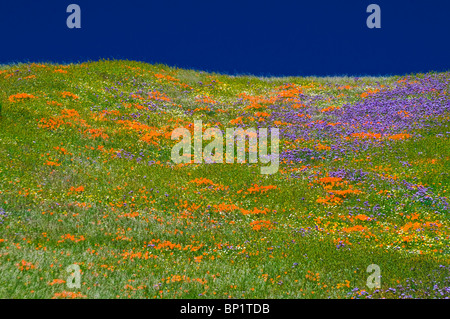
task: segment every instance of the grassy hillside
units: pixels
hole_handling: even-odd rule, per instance
[[[126,61],[103,61],[71,65],[31,64],[0,66],[0,298],[405,298],[440,298],[450,296],[449,260],[450,112],[450,73],[428,74],[382,78],[262,78],[246,76],[235,77]],[[267,175],[260,174],[261,164],[175,164],[171,159],[171,132],[178,127],[192,128],[193,120],[202,120],[204,127],[280,128],[280,165],[278,173]],[[369,288],[367,266],[378,264],[382,276],[380,289]],[[71,287],[67,267],[74,264],[81,268],[81,287]]]

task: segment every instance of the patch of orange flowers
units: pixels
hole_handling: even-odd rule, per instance
[[[46,104],[52,106],[62,106],[62,104],[58,102],[54,101],[47,101]]]
[[[330,106],[330,107],[322,109],[319,111],[323,113],[335,110],[335,109],[339,109],[338,107],[334,106]]]
[[[361,132],[359,133],[354,133],[350,135],[353,137],[359,138],[362,139],[368,139],[370,138],[375,139],[379,139],[381,138],[381,134],[368,132],[367,133]]]
[[[56,284],[63,284],[67,282],[61,279],[54,279],[53,281],[46,283],[51,286],[52,286]]]
[[[158,146],[159,137],[163,134],[159,132],[154,130],[147,133],[145,134],[139,139],[147,143],[150,143],[156,146]]]
[[[63,98],[70,97],[76,100],[77,99],[78,99],[80,98],[76,95],[70,92],[66,91],[62,92],[61,91],[61,95]]]
[[[328,192],[335,195],[341,196],[345,198],[347,195],[352,194],[358,194],[363,193],[359,190],[350,188],[349,189],[343,190],[329,190]]]
[[[230,120],[229,123],[232,124],[243,124],[242,117],[238,117],[238,118]]]
[[[331,147],[320,143],[318,143],[318,146],[317,144],[316,149],[320,151],[323,150],[331,150]]]
[[[368,96],[379,92],[381,90],[377,89],[369,89],[369,90],[361,94],[361,97],[364,98]]]
[[[16,264],[16,265],[20,271],[27,270],[37,269],[36,268],[36,267],[33,263],[29,262],[26,261],[22,259],[20,263]]]
[[[344,227],[342,230],[347,233],[356,232],[362,232],[368,229],[367,228],[367,227],[359,225],[354,225],[356,226],[348,227]]]
[[[245,194],[260,193],[264,193],[270,190],[275,189],[278,187],[274,185],[260,186],[256,185],[258,184],[253,184],[250,188],[249,187],[245,193]],[[241,190],[237,192],[240,193],[243,191]]]
[[[48,161],[44,164],[46,165],[51,166],[59,166],[62,164],[60,163],[56,160],[57,161]]]
[[[148,94],[148,98],[150,99],[164,101],[168,102],[172,100],[164,93],[159,92],[157,91],[153,91]]]
[[[87,296],[82,294],[81,292],[76,293],[68,291],[64,291],[60,293],[55,293],[52,298],[53,299],[63,298],[66,299],[86,298]]]
[[[76,243],[80,242],[85,240],[85,237],[81,235],[78,238],[73,235],[69,234],[66,234],[61,236],[61,240],[58,240],[58,243],[61,243],[67,241],[65,240],[69,240]]]
[[[85,134],[89,135],[89,138],[94,138],[101,137],[103,139],[107,139],[110,137],[105,133],[104,133],[102,129],[88,129],[84,131],[84,135]]]
[[[181,250],[182,248],[180,244],[176,244],[169,241],[165,241],[158,243],[155,247],[154,245],[154,249],[160,250],[161,249],[171,249],[169,250],[176,249]]]
[[[69,195],[72,192],[83,192],[85,190],[84,186],[74,187],[73,186],[70,188],[70,192]]]
[[[269,210],[268,208],[260,209],[259,209],[255,207],[252,209],[248,210],[241,208],[240,209],[243,215],[251,215],[262,214],[266,215]]]
[[[254,221],[250,223],[250,226],[252,226],[252,229],[258,231],[264,228],[269,230],[274,228],[273,223],[270,221],[265,220],[261,220],[259,221]]]
[[[201,284],[203,284],[207,283],[207,281],[206,279],[196,278],[191,278],[187,276],[183,275],[183,276],[178,275],[174,275],[171,277],[163,278],[162,281],[166,282],[166,284],[178,282],[197,282]]]
[[[15,102],[27,99],[31,99],[38,98],[33,95],[25,93],[20,93],[13,95],[9,96],[9,101],[13,103],[15,103]]]
[[[198,103],[202,103],[215,104],[218,102],[208,96],[197,96],[195,99],[195,101]]]
[[[343,201],[343,199],[337,196],[333,195],[328,195],[325,197],[320,197],[315,201],[318,203],[320,203],[328,205],[338,205],[342,203]]]
[[[400,133],[400,134],[393,135],[389,137],[389,139],[394,140],[401,140],[406,139],[411,137],[411,135],[409,134],[404,133]]]
[[[213,205],[214,209],[219,212],[223,212],[234,211],[239,209],[239,207],[233,204],[229,204],[221,203],[217,205],[215,204]]]
[[[206,178],[195,178],[195,179],[190,181],[190,183],[192,183],[196,184],[200,186],[201,185],[209,185],[216,186],[216,184],[212,182],[213,181]]]

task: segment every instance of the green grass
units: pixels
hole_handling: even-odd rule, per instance
[[[400,180],[428,186],[436,196],[448,197],[450,147],[448,117],[441,120],[441,125],[415,131],[420,136],[347,154],[337,160],[325,157],[298,164],[281,163],[278,174],[261,176],[258,164],[174,165],[170,159],[170,150],[174,142],[161,135],[154,144],[142,140],[145,129],[132,129],[119,120],[132,121],[168,132],[179,124],[185,125],[198,118],[211,127],[219,122],[222,128],[230,126],[229,121],[245,114],[268,109],[245,111],[246,102],[238,99],[241,93],[268,98],[279,87],[288,83],[304,88],[304,94],[323,97],[308,106],[317,109],[315,121],[325,117],[319,110],[334,105],[340,106],[360,100],[362,93],[379,85],[394,85],[401,77],[360,78],[357,85],[352,78],[261,78],[250,76],[235,77],[128,61],[102,61],[65,66],[21,64],[0,67],[0,206],[7,214],[0,223],[0,298],[48,298],[69,296],[93,298],[340,298],[359,297],[351,291],[355,288],[373,293],[366,285],[368,265],[378,264],[382,275],[380,296],[398,298],[385,290],[405,283],[411,278],[419,283],[413,297],[428,297],[435,283],[448,285],[447,270],[440,270],[439,265],[449,266],[449,231],[448,210],[428,201],[414,201]],[[341,204],[328,206],[316,201],[327,193],[315,177],[340,168],[361,169],[372,173],[351,185],[363,193],[347,196]],[[67,281],[66,267],[77,263],[82,271],[80,288],[69,288],[64,282],[51,284],[56,279]],[[355,207],[368,216],[374,213],[364,208],[380,206],[376,220],[351,219],[349,213]],[[409,222],[439,222],[439,227],[424,227],[418,236],[404,227]],[[267,214],[244,214],[238,209],[226,210],[224,203],[248,210],[267,208]],[[245,194],[252,184],[277,186],[267,192]],[[115,157],[115,151],[122,149],[135,155],[133,160]],[[196,178],[207,178],[215,184],[214,188],[193,183]],[[253,229],[254,221],[268,221],[269,228]],[[297,143],[299,148],[318,144],[315,139]],[[163,98],[148,99],[145,92],[159,92]],[[35,98],[9,99],[19,93],[31,94]],[[215,105],[197,99],[207,96],[215,100]],[[274,105],[290,107],[292,103],[276,100]],[[359,225],[366,228],[364,232],[346,230]],[[78,115],[65,116],[64,110],[75,110]],[[382,174],[396,175],[398,179],[383,178]],[[337,88],[346,85],[355,86],[347,91]],[[132,97],[131,93],[144,95],[144,100]],[[282,140],[281,150],[292,145]],[[342,248],[336,247],[341,240],[347,243]],[[65,96],[61,92],[70,92],[77,97]],[[151,248],[165,241],[167,246]],[[161,162],[148,166],[148,161]],[[413,240],[403,240],[409,234]]]

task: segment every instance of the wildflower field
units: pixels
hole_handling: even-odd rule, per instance
[[[435,73],[388,77],[262,78],[251,76],[229,76],[128,61],[101,61],[89,63],[62,65],[32,63],[0,66],[0,298],[444,298],[450,296],[450,227],[449,216],[450,124],[450,73]],[[177,141],[171,139],[171,132],[180,126],[191,130],[195,120],[202,120],[204,127],[278,128],[280,133],[280,161],[278,173],[268,175],[260,174],[261,163],[175,164],[171,159],[171,150]],[[381,288],[369,289],[367,266],[377,264],[381,271]],[[80,288],[69,288],[67,267],[75,264],[81,268]]]

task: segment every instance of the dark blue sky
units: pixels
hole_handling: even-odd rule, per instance
[[[186,68],[235,74],[279,75],[381,75],[450,70],[450,1],[446,0],[326,0],[318,1],[288,0],[256,1],[234,0],[221,1],[209,0],[110,1],[102,0],[16,0],[0,4],[0,63],[21,62],[71,62],[115,58],[156,62]],[[69,29],[66,25],[66,8],[71,2],[81,6],[81,29]],[[373,2],[381,7],[381,29],[369,29],[366,25],[366,8]]]

